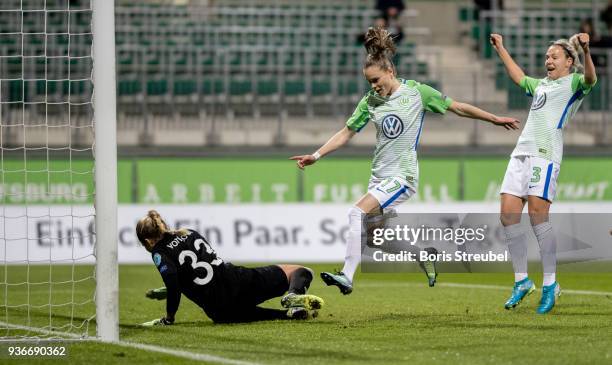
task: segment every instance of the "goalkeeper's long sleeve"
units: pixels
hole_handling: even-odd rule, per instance
[[[173,318],[178,309],[180,302],[181,297],[181,293],[179,289],[178,276],[177,269],[173,262],[164,258],[162,262],[163,262],[164,266],[162,266],[163,270],[159,270],[167,290],[166,309],[167,317]]]

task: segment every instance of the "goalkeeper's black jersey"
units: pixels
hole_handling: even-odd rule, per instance
[[[154,263],[159,271],[168,290],[167,303],[167,313],[172,314],[176,313],[180,302],[181,293],[206,311],[215,307],[217,299],[223,297],[222,288],[223,280],[219,280],[224,274],[225,266],[222,260],[218,258],[206,239],[197,232],[189,229],[186,235],[165,234],[163,238],[156,243],[151,253]]]

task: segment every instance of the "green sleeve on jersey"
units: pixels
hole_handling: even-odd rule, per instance
[[[346,125],[351,130],[358,132],[369,122],[369,113],[367,100],[368,100],[369,93],[363,97],[357,106],[351,117],[347,120]]]
[[[540,79],[536,79],[526,76],[524,76],[520,81],[519,86],[523,89],[524,89],[528,96],[532,96],[535,95],[535,90],[539,85],[541,81]]]
[[[582,74],[577,73],[573,73],[572,84],[572,92],[574,93],[580,90],[582,91],[583,95],[586,95],[590,93],[594,85],[596,84],[597,80],[592,85],[588,85],[585,81],[585,76]]]
[[[428,111],[437,113],[444,114],[448,108],[449,108],[453,101],[452,99],[442,94],[437,90],[425,84],[415,83],[415,87],[420,94],[422,101],[424,109]]]

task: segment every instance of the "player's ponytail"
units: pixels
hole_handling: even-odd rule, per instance
[[[155,243],[161,239],[165,234],[180,235],[186,235],[190,233],[186,229],[174,230],[170,230],[160,214],[155,210],[149,210],[146,216],[141,219],[137,224],[136,229],[136,233],[139,240],[143,245],[147,246],[147,239]]]
[[[155,231],[159,233],[159,236],[161,236],[167,232],[168,228],[165,222],[161,217],[161,215],[155,210],[149,210],[149,211],[147,215],[153,222],[154,228],[155,226]]]
[[[569,39],[569,43],[576,53],[576,57],[574,61],[575,72],[580,73],[584,73],[584,67],[582,63],[582,61],[584,58],[584,51],[581,45],[580,44],[578,35],[574,35]]]
[[[364,45],[367,51],[367,55],[364,67],[365,68],[376,65],[377,66],[384,70],[392,70],[395,74],[395,67],[392,61],[392,59],[396,52],[396,48],[392,36],[386,29],[378,27],[376,28],[370,27],[365,36],[365,41]]]
[[[570,72],[584,73],[584,67],[581,61],[582,58],[584,58],[584,51],[580,45],[578,38],[578,35],[573,35],[569,40],[565,39],[560,39],[552,43],[552,45],[560,46],[564,51],[567,57],[572,58],[573,62],[573,65]]]

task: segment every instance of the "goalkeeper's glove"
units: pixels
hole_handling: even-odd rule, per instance
[[[172,325],[174,322],[174,320],[171,320],[166,317],[161,317],[163,318],[153,320],[148,322],[142,323],[141,326],[149,327],[156,326],[163,326]]]

